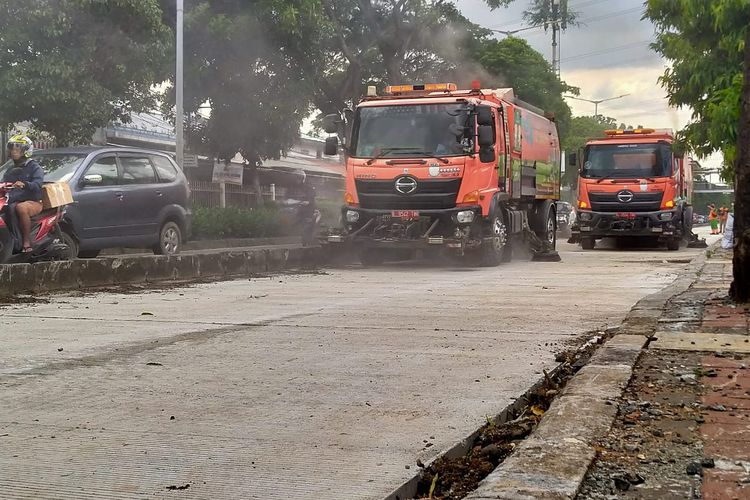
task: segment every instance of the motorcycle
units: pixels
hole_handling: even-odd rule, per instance
[[[289,199],[281,202],[281,211],[300,228],[303,246],[311,246],[316,243],[315,236],[319,228],[322,217],[321,212],[317,209],[310,209],[311,201],[307,200],[301,200]]]
[[[569,236],[571,233],[571,229],[575,218],[573,214],[569,212],[568,213],[560,212],[557,215],[557,230],[561,236]]]
[[[40,261],[61,260],[72,259],[71,247],[65,243],[65,238],[59,224],[65,214],[65,206],[44,210],[38,215],[32,218],[32,225],[30,237],[32,246],[31,252],[22,252],[20,237],[20,230],[12,230],[11,217],[8,200],[9,194],[14,187],[12,183],[0,183],[0,264],[21,263],[31,263]]]

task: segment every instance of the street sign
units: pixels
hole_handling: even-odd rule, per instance
[[[212,182],[215,183],[221,183],[241,185],[243,184],[243,172],[244,168],[242,164],[235,164],[231,163],[227,164],[223,162],[216,162],[213,169]]]

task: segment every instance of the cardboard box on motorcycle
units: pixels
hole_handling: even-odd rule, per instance
[[[72,193],[68,184],[64,182],[55,182],[53,183],[45,183],[42,190],[43,198],[43,207],[45,210],[73,203],[73,198]]]

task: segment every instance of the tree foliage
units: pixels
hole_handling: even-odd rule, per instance
[[[309,111],[310,101],[299,65],[288,53],[290,47],[299,42],[302,32],[298,26],[300,18],[314,16],[314,5],[301,0],[267,1],[225,0],[205,0],[191,3],[185,14],[185,111],[195,119],[188,125],[189,145],[193,149],[223,160],[231,159],[238,151],[252,165],[257,165],[265,159],[278,157],[287,150],[298,136],[300,123]],[[211,111],[208,119],[198,119],[198,111],[206,102]],[[171,111],[172,89],[166,102],[166,108]]]
[[[578,94],[579,90],[558,79],[549,63],[522,38],[509,37],[499,41],[495,40],[486,42],[479,55],[479,60],[485,70],[495,76],[493,81],[487,82],[493,86],[512,87],[519,98],[545,110],[554,112],[561,136],[565,136],[571,120],[571,110],[562,97],[563,92]]]
[[[382,89],[383,85],[460,77],[468,82],[478,69],[474,56],[478,45],[490,32],[470,22],[462,16],[453,3],[447,0],[322,0],[323,15],[318,21],[320,29],[317,48],[307,47],[300,57],[305,67],[305,75],[311,86],[316,107],[325,113],[337,112],[354,106],[362,96],[367,85],[374,85]]]
[[[671,106],[688,107],[693,110],[693,120],[680,132],[680,139],[701,157],[720,150],[724,155],[725,168],[722,176],[729,181],[733,178],[732,166],[736,157],[742,76],[742,62],[747,27],[750,22],[750,3],[746,0],[723,0],[711,2],[700,2],[692,0],[649,0],[645,15],[657,28],[656,42],[651,47],[672,63],[659,80],[667,92]]]
[[[162,11],[157,0],[25,0],[21,2],[3,2],[4,10],[0,15],[0,93],[0,118],[6,124],[28,121],[34,128],[50,132],[60,144],[88,143],[96,128],[114,120],[128,121],[130,112],[151,109],[156,101],[152,86],[163,80],[172,38],[169,30],[162,21]]]
[[[734,280],[729,293],[740,302],[750,301],[750,32],[750,2],[746,0],[716,0],[708,3],[686,0],[649,0],[645,15],[657,26],[657,40],[653,45],[654,49],[672,62],[671,68],[667,69],[661,79],[672,105],[690,107],[693,111],[693,119],[680,134],[688,146],[703,156],[719,150],[724,154],[724,179],[735,179],[735,207],[733,272]]]

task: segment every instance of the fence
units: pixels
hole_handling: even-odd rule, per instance
[[[203,181],[190,181],[191,197],[191,202],[194,207],[214,208],[221,206],[221,194],[220,185],[215,183]],[[254,208],[256,205],[256,192],[253,186],[225,184],[225,198],[227,207],[246,208]],[[273,199],[283,199],[286,195],[287,188],[282,187],[262,186],[262,193],[264,201],[269,201]]]

